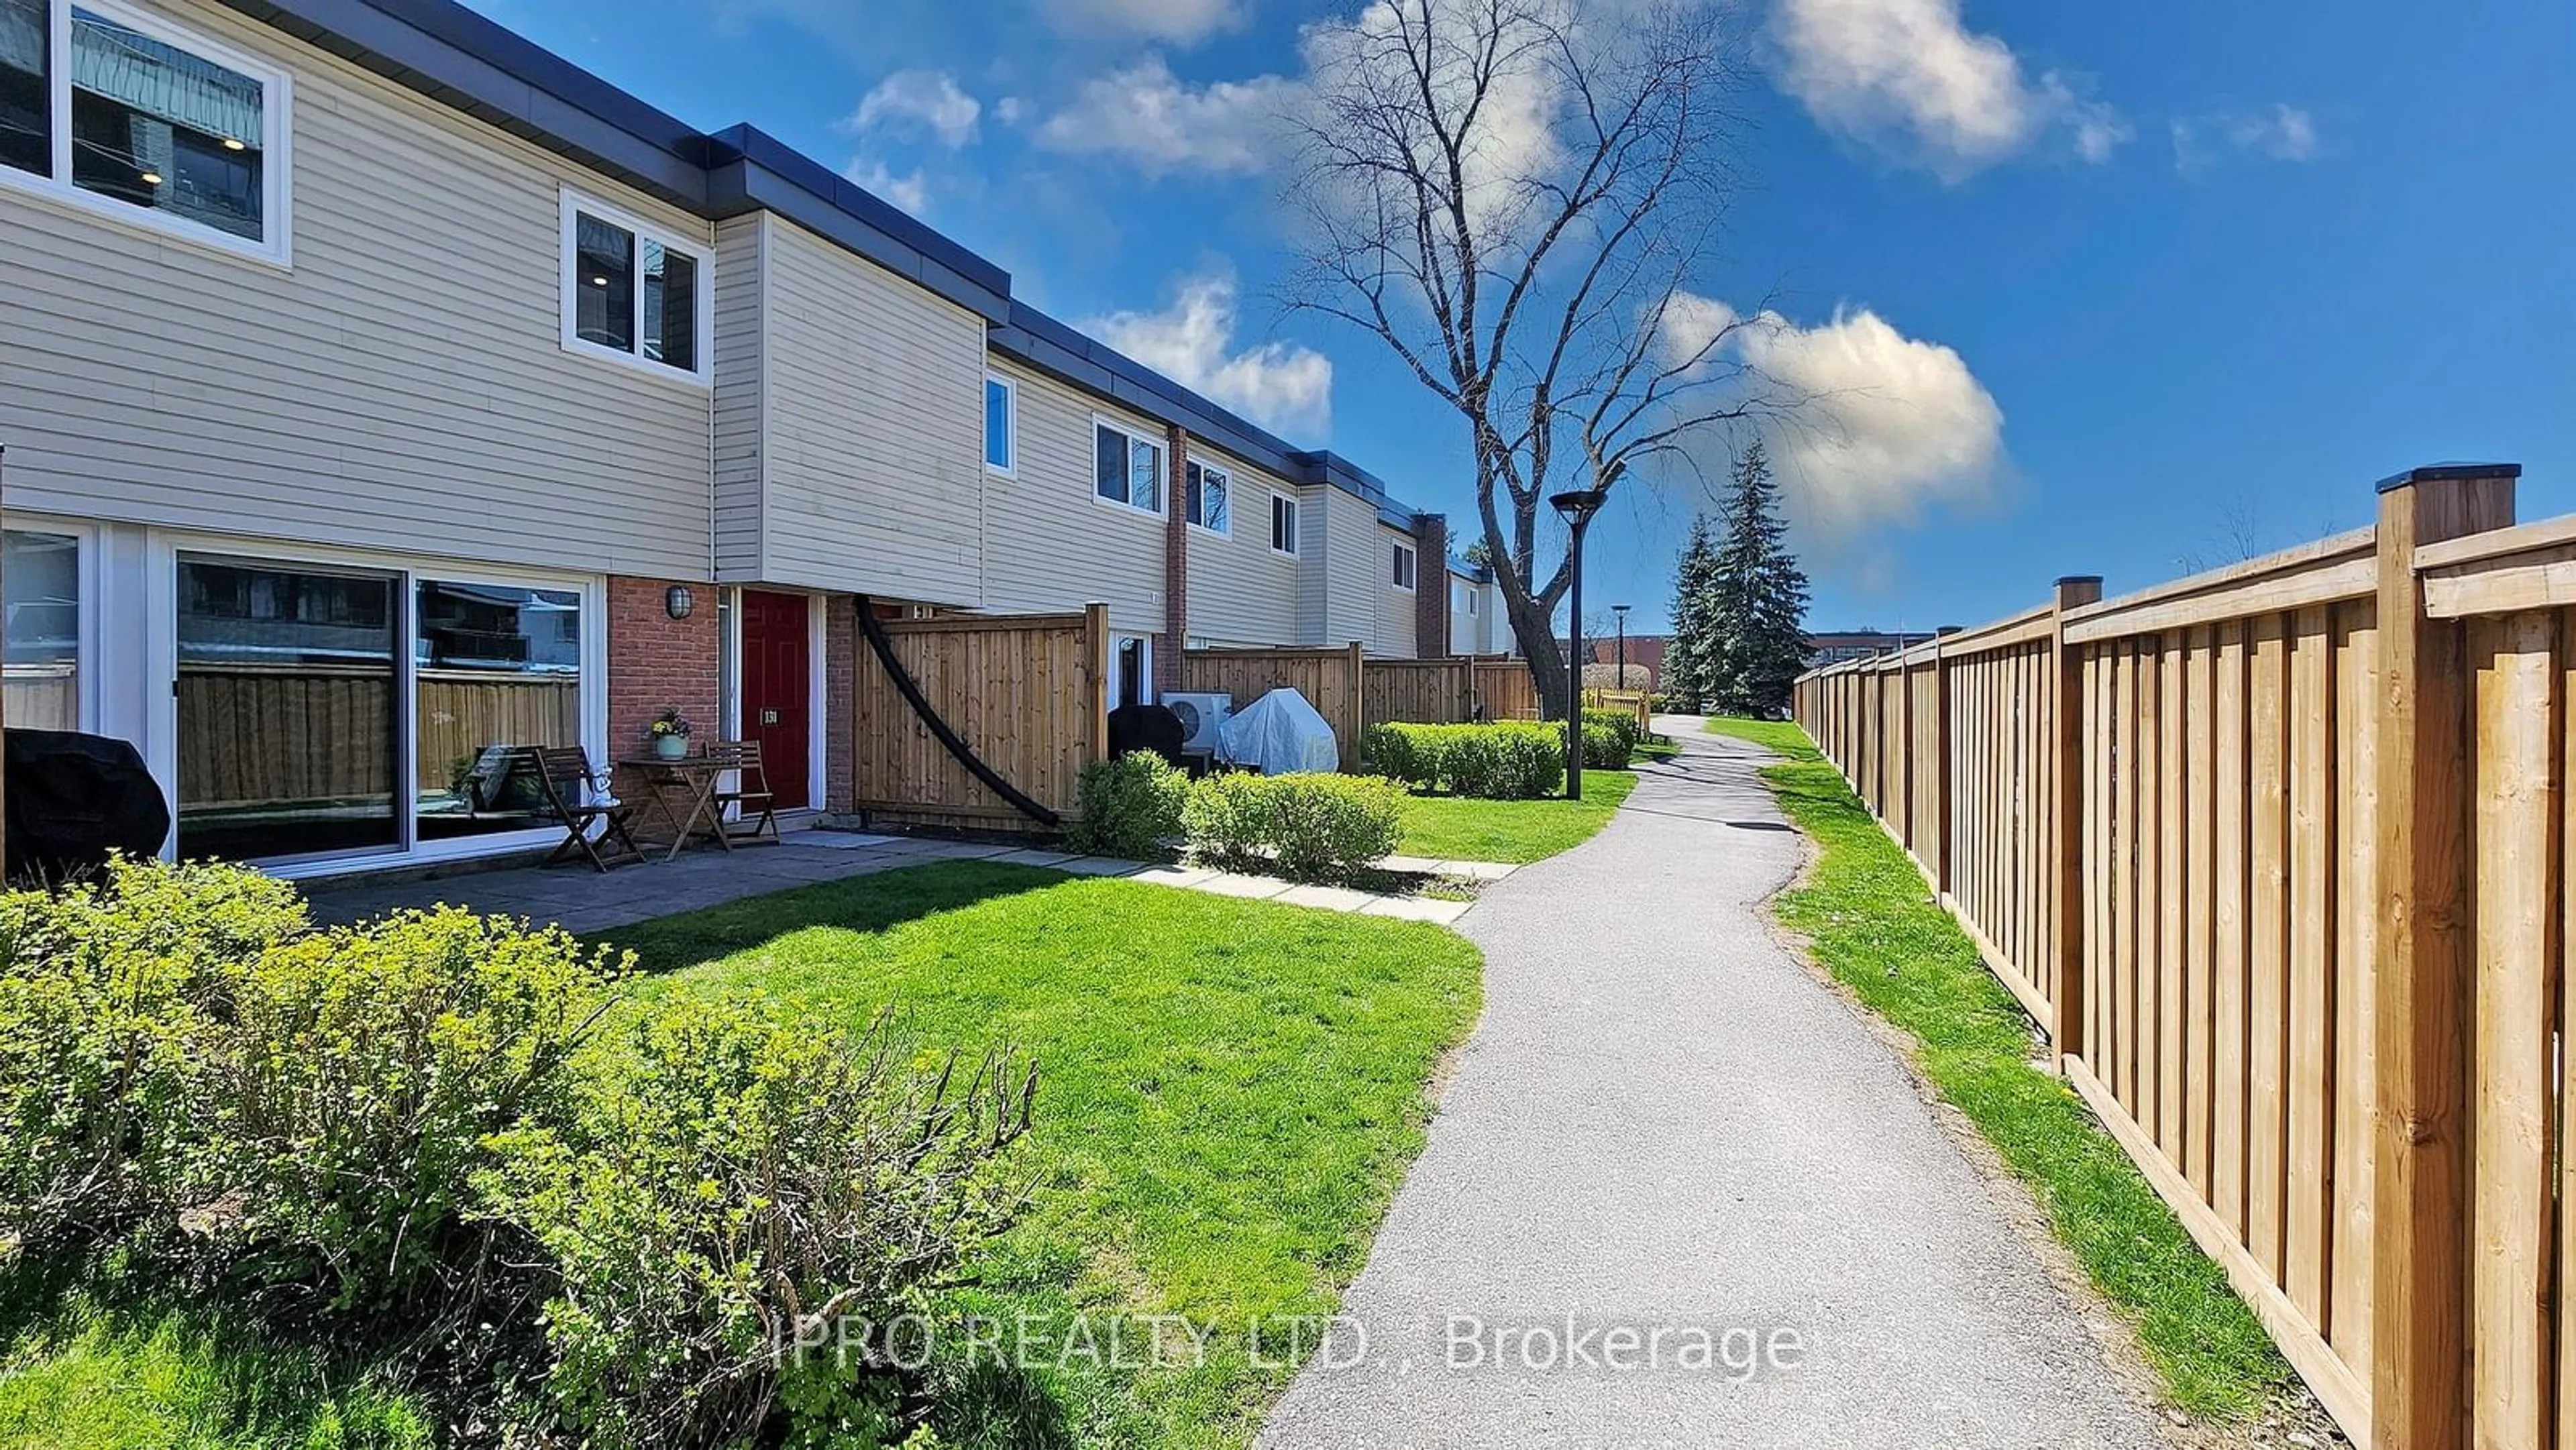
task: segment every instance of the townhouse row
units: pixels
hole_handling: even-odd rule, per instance
[[[1108,603],[1118,701],[1152,700],[1189,646],[1363,643],[1387,657],[1490,652],[1508,645],[1491,582],[1451,560],[1444,520],[1408,509],[1349,461],[1289,444],[1013,298],[1007,273],[749,126],[706,136],[447,0],[0,0],[0,505],[5,505],[7,723],[91,730],[135,741],[177,808],[170,849],[313,873],[522,848],[546,835],[483,767],[492,743],[580,743],[600,760],[636,754],[652,716],[676,708],[705,733],[763,740],[782,805],[828,809],[849,791],[833,680],[856,666],[856,609],[1042,612]]]

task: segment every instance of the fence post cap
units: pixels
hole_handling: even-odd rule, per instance
[[[2418,467],[2382,479],[2376,486],[2376,492],[2384,494],[2422,483],[2487,479],[2516,479],[2523,473],[2523,466],[2517,463],[2446,462]]]

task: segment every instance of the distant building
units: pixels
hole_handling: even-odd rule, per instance
[[[1808,634],[1805,639],[1810,652],[1809,667],[1820,667],[1888,653],[1928,641],[1935,636],[1930,632],[1889,632],[1873,630],[1850,631]]]

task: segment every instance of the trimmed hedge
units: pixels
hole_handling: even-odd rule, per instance
[[[1273,776],[1233,773],[1205,778],[1191,786],[1183,815],[1192,858],[1214,865],[1276,871],[1304,880],[1346,880],[1370,863],[1394,851],[1401,832],[1401,791],[1393,782],[1375,777],[1312,773]]]
[[[1538,798],[1558,793],[1564,781],[1564,738],[1558,725],[1541,722],[1512,721],[1487,724],[1420,724],[1386,723],[1372,726],[1363,738],[1363,769],[1426,790],[1445,789],[1459,796],[1500,799]]]
[[[1583,713],[1584,760],[1587,768],[1627,768],[1644,734],[1632,712],[1613,709],[1587,709]]]
[[[1113,759],[1093,762],[1083,769],[1078,784],[1078,816],[1068,833],[1068,843],[1075,851],[1134,859],[1156,859],[1169,855],[1167,840],[1183,834],[1182,812],[1190,784],[1186,772],[1148,751],[1135,751]]]

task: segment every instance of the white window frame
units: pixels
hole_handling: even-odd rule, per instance
[[[594,764],[605,771],[612,760],[608,737],[609,675],[608,602],[605,576],[518,566],[492,565],[384,551],[287,542],[181,529],[152,529],[149,533],[145,598],[139,601],[147,623],[147,659],[154,685],[145,728],[147,765],[171,802],[180,799],[177,699],[177,576],[182,556],[217,557],[288,568],[353,569],[394,575],[401,618],[396,632],[395,757],[399,763],[417,758],[418,586],[423,580],[571,591],[581,595],[580,742]],[[522,852],[562,841],[563,829],[555,825],[430,841],[419,839],[416,797],[402,792],[397,846],[270,858],[253,863],[269,874],[296,879]],[[161,854],[174,859],[179,825],[175,813]]]
[[[66,537],[74,540],[77,623],[74,645],[74,729],[102,734],[99,619],[102,612],[101,539],[98,525],[86,521],[50,515],[10,511],[1,522],[5,531]]]
[[[1019,389],[1016,381],[997,372],[987,372],[986,377],[984,458],[986,471],[996,477],[1016,478],[1020,430]],[[992,440],[990,436],[990,389],[997,386],[1004,390],[1005,435],[1004,442],[1005,460],[998,465],[992,461]]]
[[[1392,547],[1390,581],[1395,592],[1411,594],[1417,592],[1419,581],[1419,552],[1417,547],[1398,540],[1391,540]],[[1397,577],[1400,574],[1409,574],[1413,582],[1408,583]],[[1403,567],[1410,560],[1410,567]]]
[[[1184,488],[1186,492],[1186,470],[1191,467],[1199,468],[1202,476],[1201,496],[1204,501],[1208,478],[1213,477],[1222,481],[1222,488],[1227,500],[1226,527],[1222,529],[1210,528],[1198,519],[1188,519],[1188,527],[1215,537],[1230,538],[1235,503],[1233,488],[1234,476],[1231,468],[1189,459],[1185,465]],[[1185,518],[1188,512],[1188,501],[1185,496],[1182,502]]]
[[[47,110],[49,133],[49,174],[42,177],[10,167],[0,167],[0,188],[45,199],[134,231],[175,240],[283,269],[292,267],[292,77],[282,66],[211,39],[175,21],[110,0],[78,0],[78,7],[262,83],[261,145],[263,237],[256,240],[234,235],[166,211],[138,206],[78,187],[72,180],[71,75],[71,14],[75,0],[44,0],[47,12]]]
[[[1482,591],[1482,584],[1471,582],[1466,587],[1466,612],[1469,617],[1477,617],[1480,613],[1480,599]]]
[[[1297,496],[1273,490],[1271,494],[1272,505],[1271,514],[1270,546],[1273,553],[1281,557],[1295,559],[1302,555],[1302,514],[1301,501]],[[1279,548],[1279,508],[1283,503],[1287,508],[1289,548]]]
[[[702,242],[679,238],[668,229],[593,196],[565,187],[561,191],[558,271],[561,345],[565,352],[616,364],[643,375],[708,388],[712,388],[715,263],[713,248]],[[578,331],[578,219],[583,213],[627,231],[636,239],[633,331],[637,350],[623,351],[583,339]],[[642,249],[647,240],[690,258],[695,265],[694,332],[698,347],[695,369],[683,369],[646,357],[643,352],[643,306]]]
[[[1167,437],[1150,435],[1107,415],[1094,412],[1092,438],[1094,457],[1085,479],[1086,492],[1097,505],[1152,518],[1165,518],[1171,505],[1172,482],[1169,467],[1170,455]],[[1157,507],[1146,508],[1133,503],[1133,459],[1131,454],[1128,466],[1128,497],[1123,499],[1106,498],[1098,492],[1097,465],[1098,433],[1103,429],[1120,434],[1129,440],[1131,447],[1140,445],[1151,448],[1157,455]]]

